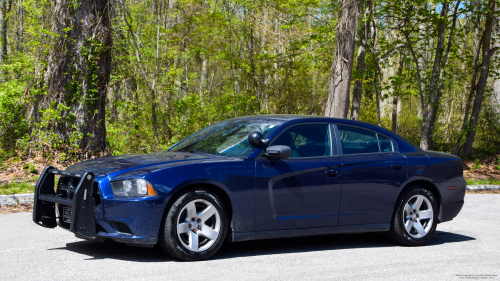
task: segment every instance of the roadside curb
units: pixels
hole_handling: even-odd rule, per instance
[[[31,194],[24,194],[4,195],[0,195],[0,205],[10,205],[23,204],[34,203],[34,193],[29,193]]]
[[[10,205],[23,204],[34,203],[34,193],[29,193],[31,194],[26,194],[4,195],[0,195],[0,205]],[[470,191],[496,191],[500,190],[500,185],[467,185],[467,190]]]
[[[467,185],[467,190],[474,191],[496,191],[500,190],[500,185]]]

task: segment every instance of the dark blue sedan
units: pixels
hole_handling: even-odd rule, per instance
[[[388,231],[397,243],[410,246],[424,245],[433,237],[437,223],[452,220],[463,207],[466,187],[460,158],[449,154],[422,150],[407,140],[382,128],[362,122],[314,116],[280,115],[263,115],[230,119],[213,124],[173,146],[169,151],[145,154],[108,157],[81,162],[61,171],[50,166],[46,167],[36,186],[33,220],[41,226],[52,228],[59,226],[73,232],[77,237],[99,241],[112,240],[132,245],[152,246],[158,243],[169,255],[184,260],[202,260],[213,256],[225,241],[238,241],[328,234]]]

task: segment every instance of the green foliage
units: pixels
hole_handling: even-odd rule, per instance
[[[473,164],[472,167],[474,170],[480,169],[481,168],[481,164],[479,160],[480,159],[475,159]]]
[[[147,12],[158,3],[154,1],[126,2],[127,18],[139,44],[140,64],[127,26],[122,17],[116,17],[113,22],[114,30],[119,30],[113,39],[115,45],[112,56],[114,66],[108,99],[107,139],[113,154],[156,151],[165,149],[206,126],[218,121],[237,116],[274,113],[311,114],[321,115],[323,110],[321,102],[326,99],[326,80],[329,76],[334,45],[334,33],[331,1],[298,1],[256,2],[246,1],[212,2],[205,4],[184,0],[161,16],[162,23],[159,29],[159,45],[158,70],[156,70],[156,43],[158,27],[158,14]],[[159,142],[155,141],[151,107],[151,92],[149,87],[155,83],[155,102],[158,122]],[[200,73],[205,61],[206,73]],[[167,23],[175,19],[177,23],[173,26]],[[141,68],[151,75],[143,76]],[[310,16],[311,12],[317,14],[314,18]]]
[[[79,146],[78,144],[84,135],[77,129],[76,125],[72,125],[70,136],[68,140],[65,143],[58,134],[54,132],[53,128],[62,120],[62,113],[70,108],[62,104],[53,102],[50,108],[42,111],[42,117],[39,122],[31,124],[31,134],[27,134],[23,138],[18,140],[18,146],[21,150],[41,152],[43,157],[49,159],[53,159],[59,155],[57,155],[59,151],[66,151],[71,154],[76,154],[79,150]],[[64,152],[63,156],[67,160],[70,158]],[[74,118],[73,114],[64,118]]]
[[[493,178],[488,178],[490,179],[485,179],[481,180],[477,179],[466,179],[467,185],[500,185],[500,180]]]
[[[0,159],[12,156],[15,150],[17,141],[27,132],[28,126],[23,116],[25,112],[26,100],[26,81],[28,77],[24,76],[25,74],[24,69],[29,67],[30,62],[29,58],[25,56],[21,56],[8,62],[0,67],[0,70],[4,77],[9,77],[2,83],[0,83]]]
[[[167,149],[184,138],[217,121],[243,115],[272,114],[304,114],[323,115],[334,53],[337,16],[342,1],[304,0],[250,1],[246,0],[214,1],[174,1],[156,0],[134,1],[124,0],[111,3],[112,57],[111,80],[107,86],[106,117],[106,138],[112,154],[143,153]],[[84,136],[76,126],[66,127],[71,137],[64,142],[53,127],[76,120],[76,115],[66,114],[79,104],[96,105],[99,86],[99,56],[106,50],[99,40],[91,37],[77,50],[89,59],[84,63],[88,73],[72,65],[68,70],[73,77],[66,87],[67,101],[54,100],[50,107],[42,111],[40,120],[32,120],[30,110],[34,110],[39,97],[46,95],[45,74],[51,52],[57,52],[52,44],[54,38],[65,38],[68,45],[74,44],[70,35],[78,30],[66,26],[60,34],[51,28],[53,2],[49,0],[23,0],[24,18],[24,37],[21,48],[16,47],[20,41],[15,28],[8,29],[9,55],[1,67],[0,100],[0,159],[15,156],[16,152],[35,153],[49,159],[58,154],[60,160],[75,160],[79,142]],[[357,79],[364,81],[359,120],[378,125],[376,89],[380,92],[380,126],[391,129],[392,97],[399,96],[397,133],[415,143],[419,144],[422,122],[422,113],[416,64],[405,39],[407,34],[420,63],[424,97],[427,101],[437,39],[438,23],[446,21],[445,38],[450,35],[452,17],[439,17],[444,1],[375,1],[373,15],[378,37],[369,39],[363,76],[354,72],[352,84]],[[459,18],[443,77],[441,102],[438,106],[438,118],[433,124],[435,149],[451,152],[459,136],[465,136],[472,128],[461,129],[465,107],[469,93],[478,37],[476,21],[483,27],[487,1],[482,1],[476,9],[473,2],[461,2]],[[488,86],[485,103],[476,132],[475,151],[478,155],[498,152],[500,145],[500,115]],[[70,14],[78,9],[82,1],[70,0],[68,4]],[[9,13],[10,26],[19,26],[18,14]],[[497,57],[490,67],[494,76],[500,61]],[[124,12],[117,4],[124,2]],[[361,28],[366,19],[359,20]],[[156,121],[152,120],[154,106]],[[130,26],[125,23],[123,12]]]
[[[23,170],[26,172],[24,173],[35,174],[38,172],[34,164],[32,163],[25,163],[27,164],[23,165]]]
[[[0,195],[20,194],[29,193],[33,193],[35,188],[35,184],[27,182],[12,182],[14,183],[10,183],[0,184]]]

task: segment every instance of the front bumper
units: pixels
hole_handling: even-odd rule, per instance
[[[158,197],[136,198],[122,198],[107,194],[109,182],[106,177],[101,179],[99,183],[104,185],[105,194],[101,194],[98,184],[92,172],[78,173],[71,173],[54,169],[52,166],[48,166],[43,171],[35,188],[35,195],[33,217],[34,222],[43,227],[54,228],[58,226],[73,232],[79,238],[98,241],[111,240],[132,245],[149,246],[156,244],[164,208],[164,198]],[[56,189],[54,180],[56,175],[61,176]],[[70,179],[73,184],[65,185]],[[68,219],[68,209],[72,211]]]
[[[34,222],[44,227],[55,228],[63,218],[56,216],[56,205],[70,207],[72,210],[68,229],[73,232],[76,236],[87,239],[96,239],[95,211],[96,203],[93,195],[94,191],[93,185],[95,177],[92,172],[88,172],[81,174],[68,172],[57,170],[51,166],[47,166],[42,173],[35,188],[35,193],[33,217]],[[54,182],[55,175],[60,175],[68,178],[77,179],[79,184],[74,188],[69,187],[58,189],[61,192],[56,193]]]

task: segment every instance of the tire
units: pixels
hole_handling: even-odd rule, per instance
[[[428,243],[431,239],[436,229],[438,217],[438,207],[434,195],[428,190],[420,186],[415,186],[406,191],[397,203],[397,207],[392,221],[390,233],[393,240],[400,244],[407,246],[422,246]]]
[[[175,258],[186,261],[206,260],[213,256],[220,248],[224,242],[228,227],[227,215],[224,206],[216,195],[206,190],[200,189],[190,190],[181,195],[169,208],[162,224],[159,240],[161,247],[166,253]]]

